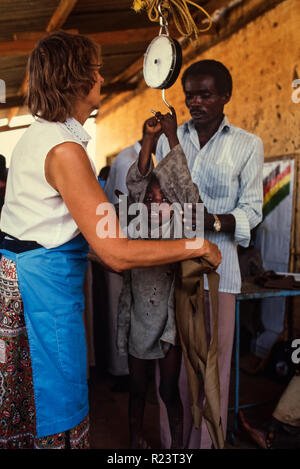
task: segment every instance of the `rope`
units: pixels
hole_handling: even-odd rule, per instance
[[[186,37],[190,37],[194,36],[198,40],[198,33],[205,32],[211,28],[212,24],[212,20],[210,16],[204,8],[190,0],[133,0],[133,8],[136,12],[140,12],[143,8],[147,11],[150,21],[154,22],[158,22],[160,17],[159,6],[165,19],[168,17],[169,13],[172,15],[176,26],[181,36]],[[202,11],[208,20],[208,26],[200,30],[196,25],[190,12],[188,4],[193,6]]]

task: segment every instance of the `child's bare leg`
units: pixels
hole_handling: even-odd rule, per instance
[[[159,389],[160,395],[165,405],[167,410],[172,441],[171,444],[171,449],[178,449],[183,448],[183,408],[180,396],[178,384],[182,355],[181,348],[177,346],[175,347],[171,346],[169,351],[165,358],[159,360],[160,372],[160,384]]]
[[[144,448],[146,444],[143,438],[142,430],[145,405],[149,376],[149,368],[151,364],[151,360],[145,360],[136,358],[128,354],[128,361],[130,376],[129,414],[130,445],[130,448],[138,449],[139,448]]]

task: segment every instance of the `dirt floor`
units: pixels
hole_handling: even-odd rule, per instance
[[[128,392],[126,388],[126,382],[120,382],[124,389],[115,393],[116,384],[120,385],[115,378],[96,368],[90,368],[90,378],[89,383],[90,391],[91,445],[92,449],[127,449],[129,440],[127,415],[128,399]],[[272,380],[264,374],[252,375],[248,372],[241,370],[240,375],[240,405],[259,403],[263,404],[244,409],[244,414],[250,424],[261,428],[268,423],[275,405],[285,387],[284,384]],[[150,389],[145,413],[144,426],[145,438],[153,449],[160,449],[158,406],[154,389]],[[227,436],[226,447],[230,449],[257,449],[257,447],[242,430],[235,435],[229,430]],[[234,367],[231,374],[230,407],[233,407],[234,399]],[[233,428],[233,412],[229,410],[229,427]]]

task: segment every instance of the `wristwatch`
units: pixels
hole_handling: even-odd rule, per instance
[[[213,228],[215,232],[220,232],[221,230],[221,224],[220,220],[217,215],[213,215],[215,221],[213,225]]]

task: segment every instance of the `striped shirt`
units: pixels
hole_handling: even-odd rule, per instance
[[[237,251],[237,245],[248,247],[250,239],[250,231],[262,220],[262,208],[263,196],[262,173],[264,159],[262,142],[260,138],[244,130],[230,124],[225,116],[217,131],[201,149],[196,129],[191,120],[179,127],[177,132],[180,143],[185,153],[193,181],[198,185],[200,196],[209,213],[216,214],[232,214],[235,218],[236,225],[234,233],[215,232],[205,231],[205,239],[217,244],[222,254],[223,260],[217,271],[220,275],[220,292],[239,293],[241,286],[241,279]],[[170,150],[166,136],[162,135],[157,143],[156,156],[158,163]]]

